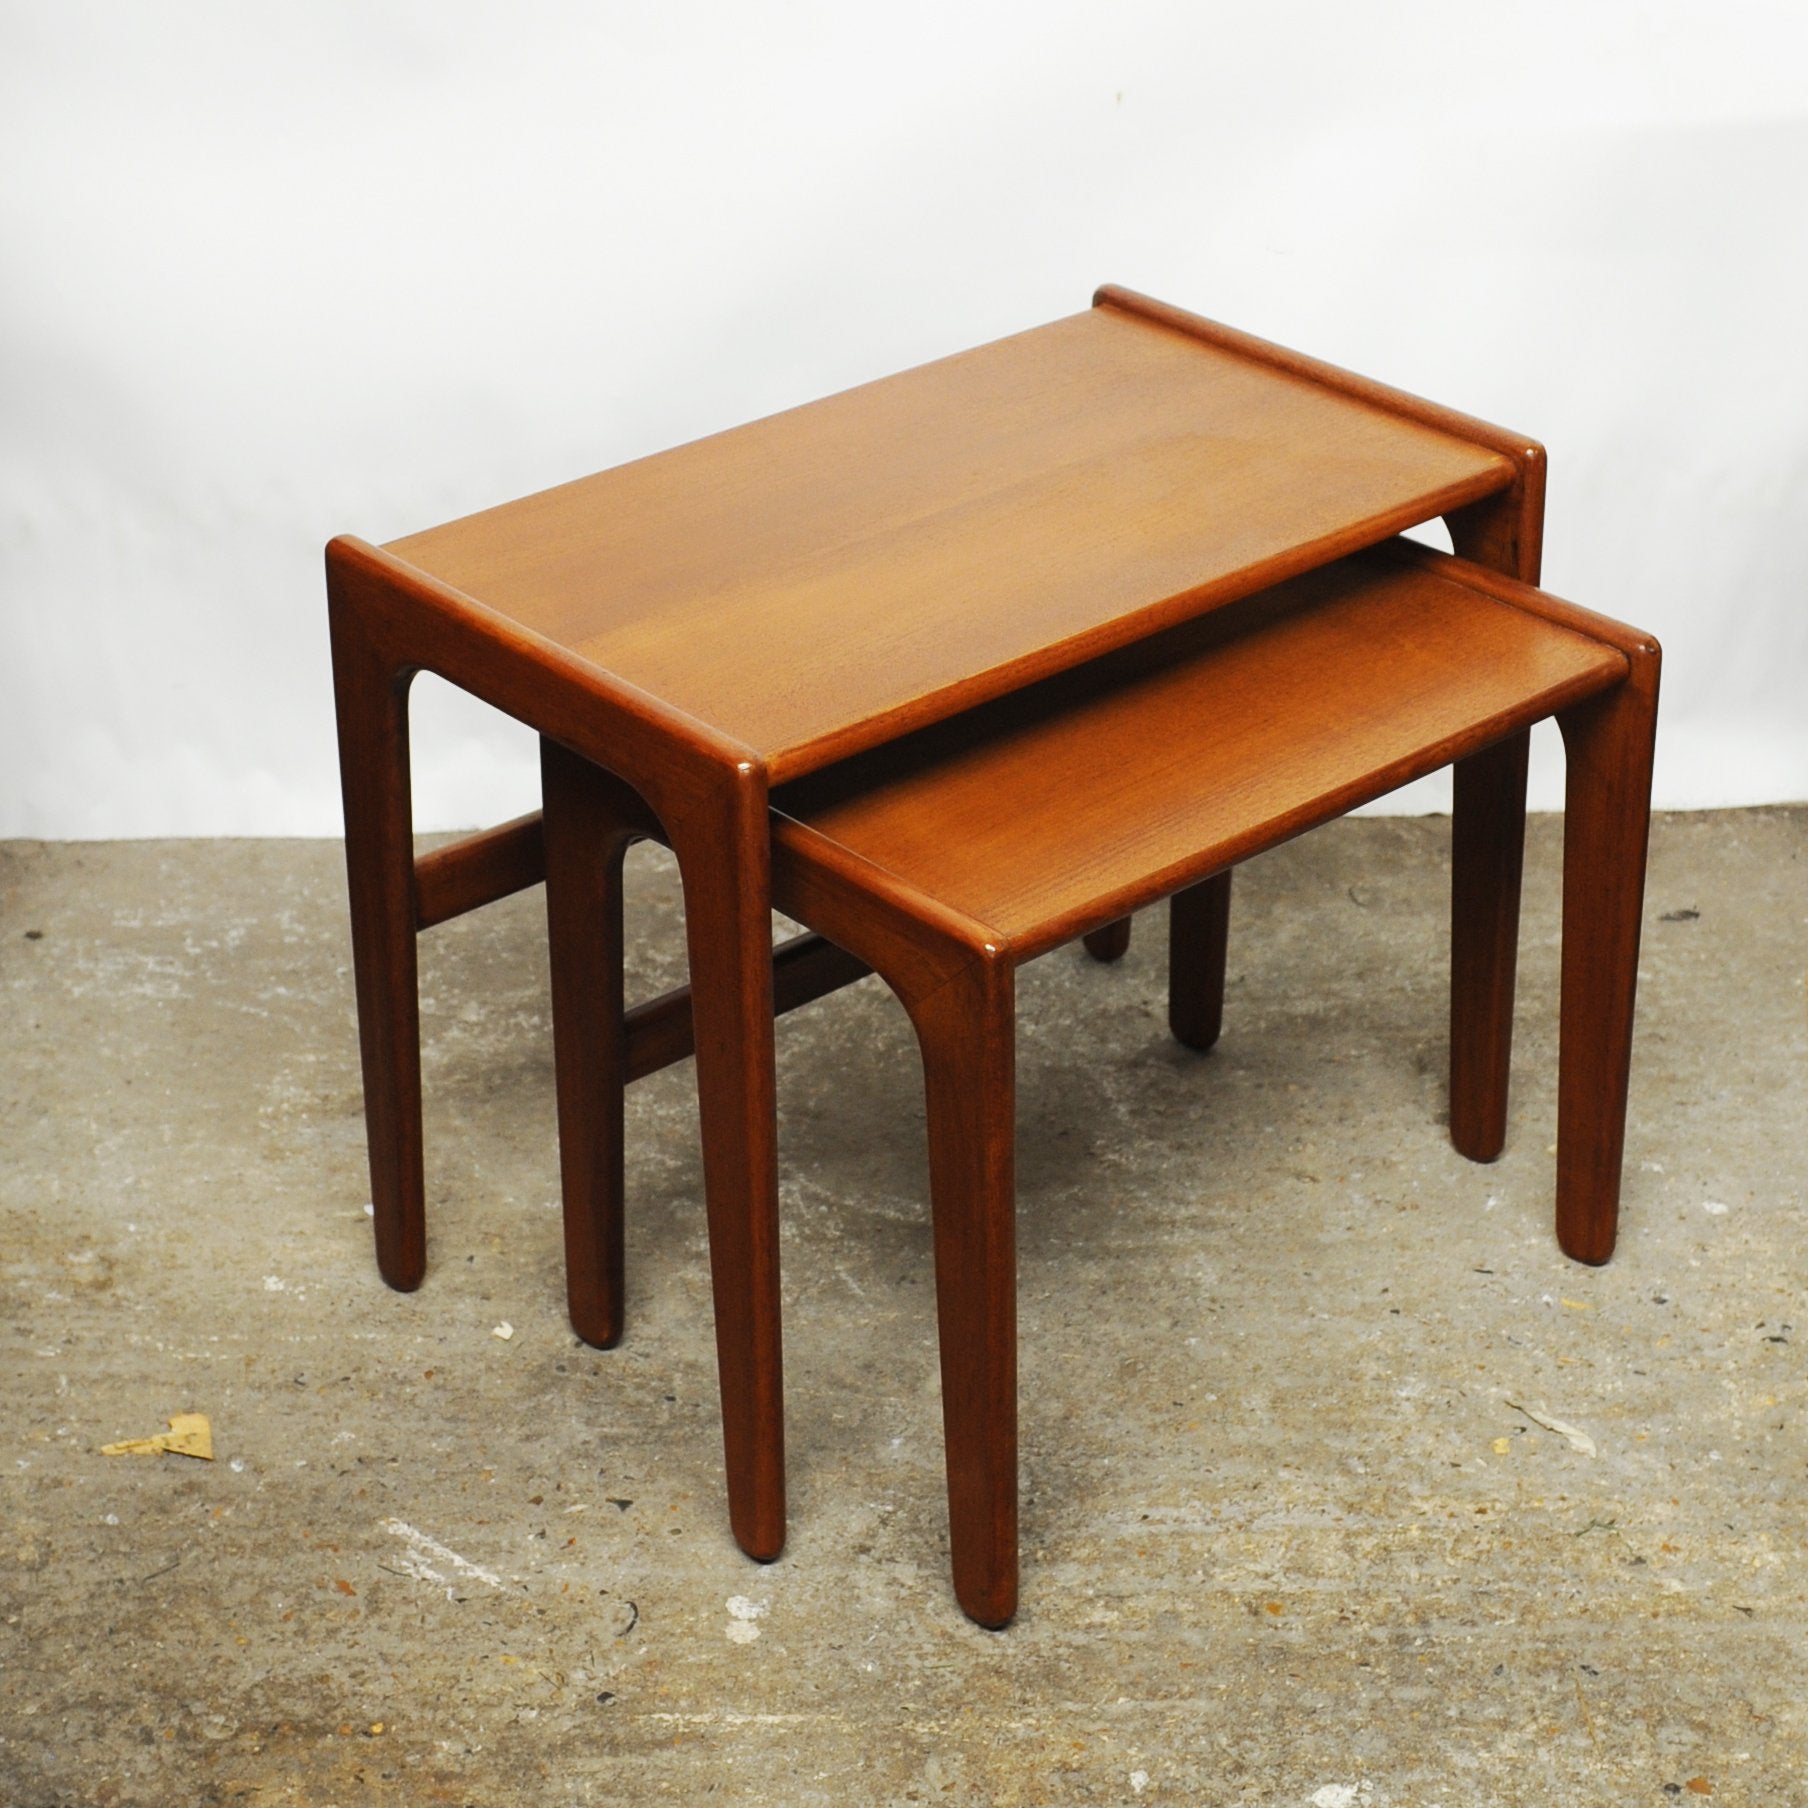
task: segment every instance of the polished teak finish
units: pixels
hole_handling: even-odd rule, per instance
[[[759,753],[773,784],[1080,661],[1401,529],[1511,488],[1522,443],[1423,408],[1439,427],[1109,302],[1074,317],[391,544],[389,553],[643,693]]]
[[[378,549],[349,537],[331,544],[327,563],[366,1110],[379,1265],[394,1286],[418,1286],[426,1267],[415,936],[422,927],[539,878],[544,853],[531,820],[415,864],[410,831],[406,689],[415,670],[434,671],[622,778],[647,802],[676,853],[685,893],[731,1519],[744,1549],[776,1555],[784,1527],[770,946],[770,788],[1136,642],[1440,514],[1459,550],[1521,578],[1536,579],[1544,484],[1540,448],[1518,437],[1118,289],[1104,289],[1089,312]],[[1457,895],[1473,905],[1454,920],[1453,1054],[1504,1099],[1523,790],[1523,735],[1460,766]],[[619,1293],[600,1322],[574,1296],[574,1318],[601,1342],[620,1332]],[[1487,1145],[1505,1111],[1489,1104],[1473,1128],[1471,1153]],[[1091,945],[1108,958],[1122,933],[1101,925]]]

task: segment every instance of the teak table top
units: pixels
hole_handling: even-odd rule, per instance
[[[1090,311],[391,543],[385,551],[479,605],[747,748],[777,783],[1068,667],[1513,484],[1512,437],[1112,289]]]
[[[1158,899],[1625,679],[1628,661],[1615,647],[1525,608],[1539,593],[1491,584],[1486,575],[1428,550],[1396,543],[1364,551],[1113,655],[797,781],[774,794],[777,845],[822,836],[908,892],[959,912],[1022,961]]]

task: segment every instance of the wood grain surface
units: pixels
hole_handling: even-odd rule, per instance
[[[1137,907],[1623,679],[1622,653],[1450,577],[1452,562],[1426,568],[1377,550],[1306,576],[1093,666],[998,702],[775,792],[774,808],[916,889],[984,924],[1022,959]]]

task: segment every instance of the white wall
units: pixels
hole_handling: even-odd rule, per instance
[[[1547,583],[1656,631],[1667,647],[1659,802],[1679,806],[1808,798],[1808,7],[1643,0],[1210,4],[652,4],[167,0],[158,4],[0,4],[0,835],[333,834],[339,821],[319,548],[341,529],[380,540],[1084,306],[1095,283],[1115,279],[1529,432],[1551,450]],[[532,745],[522,731],[423,683],[418,694],[417,790],[422,826],[470,824],[532,805]],[[1558,802],[1554,770],[1541,762],[1535,803]]]

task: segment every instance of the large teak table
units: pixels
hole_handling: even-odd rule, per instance
[[[620,777],[648,802],[676,856],[684,888],[731,1524],[750,1555],[775,1556],[784,1538],[768,788],[1081,663],[1441,515],[1459,554],[1535,583],[1542,521],[1543,453],[1527,440],[1124,291],[1107,287],[1085,313],[378,548],[347,537],[331,543],[327,563],[366,1110],[379,1265],[392,1286],[417,1286],[425,1263],[416,931],[538,878],[541,846],[532,819],[416,863],[412,852],[406,693],[416,670],[435,672]],[[1520,731],[1457,763],[1454,811],[1452,1093],[1474,1120],[1451,1125],[1458,1147],[1485,1158],[1499,1151],[1504,1129],[1527,742]]]

